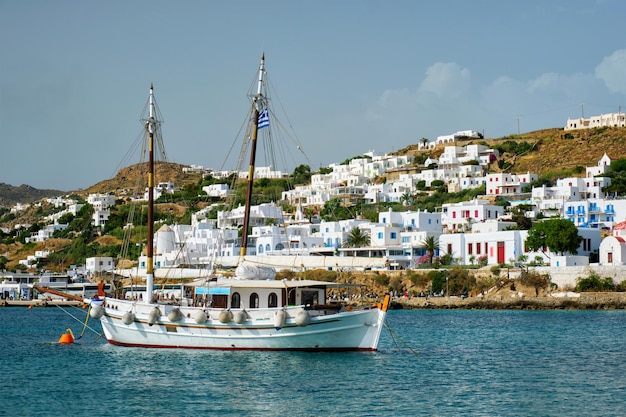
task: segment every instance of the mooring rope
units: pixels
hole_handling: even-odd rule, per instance
[[[399,340],[404,346],[407,349],[412,353],[417,356],[419,353],[414,349],[407,343],[398,335],[393,331],[387,322],[384,322],[385,327],[386,327],[390,334],[394,343],[396,346],[396,348],[400,349],[400,345],[399,347],[398,342]]]
[[[84,333],[86,328],[87,328],[95,333],[95,334],[100,336],[100,332],[96,331],[96,330],[89,326],[88,325],[89,315],[88,313],[85,321],[83,330],[81,334],[78,339],[82,337]],[[55,305],[72,318],[80,323],[84,323],[80,319],[76,317],[59,305]]]

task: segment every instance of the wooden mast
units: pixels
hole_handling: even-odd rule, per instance
[[[257,143],[257,139],[259,126],[259,115],[262,108],[265,103],[265,98],[263,97],[262,90],[264,70],[264,52],[261,58],[259,69],[257,92],[252,98],[252,109],[251,113],[252,121],[252,125],[250,138],[251,142],[250,159],[247,181],[246,199],[245,203],[241,245],[240,250],[240,256],[245,256],[247,251],[248,231],[249,226],[251,202],[252,196]]]
[[[152,298],[153,291],[154,275],[153,257],[154,247],[153,237],[154,235],[154,174],[154,136],[156,124],[153,93],[153,86],[151,83],[149,98],[149,116],[146,122],[146,127],[148,134],[148,202],[147,225],[147,242],[146,285],[146,291],[144,299],[144,303],[150,303]]]

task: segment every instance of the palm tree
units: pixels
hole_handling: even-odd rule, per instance
[[[439,242],[437,238],[433,236],[427,236],[421,243],[424,248],[427,252],[429,256],[429,263],[432,264],[434,255],[437,250],[439,250]]]
[[[400,196],[400,200],[403,204],[404,206],[408,206],[412,199],[412,195],[410,193],[406,192]]]
[[[369,246],[371,241],[370,237],[369,232],[358,227],[353,227],[350,231],[348,235],[347,240],[344,244],[343,247],[355,247],[357,248]]]
[[[424,148],[429,142],[429,139],[428,139],[424,137],[420,139],[420,141]]]

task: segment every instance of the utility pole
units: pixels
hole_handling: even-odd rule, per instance
[[[516,117],[517,121],[517,132],[519,138],[520,135],[520,122],[521,116],[518,116]]]
[[[584,119],[584,102],[581,102],[581,118]]]

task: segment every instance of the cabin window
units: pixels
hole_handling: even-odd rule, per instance
[[[253,293],[250,295],[249,306],[251,308],[259,308],[259,297],[257,293]]]
[[[277,294],[272,292],[272,293],[269,294],[268,299],[268,307],[270,308],[277,307],[278,305],[278,298]]]
[[[296,290],[292,289],[288,291],[287,294],[286,301],[287,299],[287,305],[291,306],[296,305],[296,296],[295,291]]]
[[[239,293],[237,292],[236,292],[232,294],[231,299],[231,308],[240,308],[241,304],[241,297]]]
[[[319,304],[319,292],[316,290],[302,290],[301,296],[302,298],[302,304],[307,305],[312,305]]]

